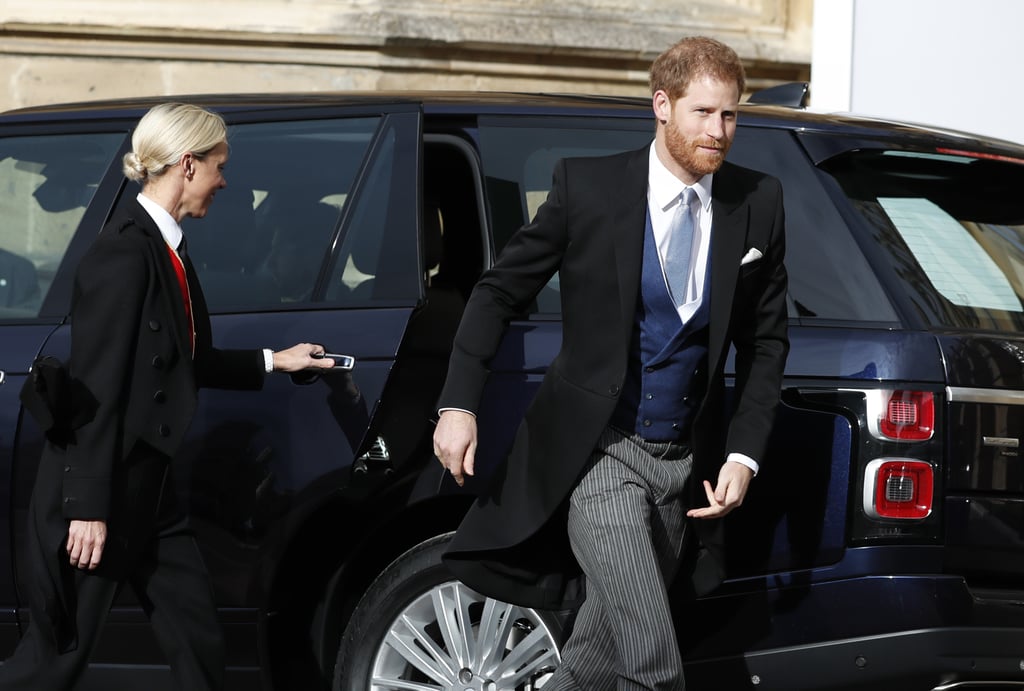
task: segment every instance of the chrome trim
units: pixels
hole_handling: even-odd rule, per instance
[[[959,689],[971,690],[984,689],[1020,689],[1023,682],[1019,681],[962,681],[946,683],[935,687],[930,691],[953,691]],[[1024,671],[1024,661],[1020,665]]]
[[[1,386],[4,382],[5,384],[6,375],[4,371],[0,370],[0,384]]]
[[[982,436],[983,445],[987,446],[1007,448],[1018,448],[1020,444],[1019,438],[999,437]]]
[[[986,403],[1009,405],[1024,405],[1024,391],[980,388],[956,387],[946,387],[946,396],[948,401],[953,402]]]

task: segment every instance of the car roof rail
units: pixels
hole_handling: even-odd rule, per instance
[[[784,106],[796,108],[806,108],[809,100],[809,84],[805,82],[789,82],[766,88],[752,93],[746,101],[750,103]]]

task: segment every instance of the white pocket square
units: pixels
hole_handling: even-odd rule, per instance
[[[741,266],[757,261],[763,257],[763,253],[756,248],[750,248],[747,252],[742,258],[740,264]]]

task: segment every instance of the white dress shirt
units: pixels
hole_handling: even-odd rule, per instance
[[[677,309],[684,324],[693,317],[704,298],[704,288],[708,267],[713,213],[711,192],[714,174],[706,174],[692,186],[699,200],[697,207],[694,228],[696,236],[693,241],[689,275],[686,282],[685,300]],[[664,261],[671,222],[686,185],[668,170],[658,158],[653,142],[649,154],[648,208],[651,218],[652,228],[664,279]],[[760,465],[753,459],[743,454],[733,452],[728,455],[727,460],[740,463],[751,469],[756,476]]]

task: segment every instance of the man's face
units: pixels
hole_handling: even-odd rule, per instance
[[[687,184],[691,184],[706,174],[718,171],[735,137],[739,94],[737,84],[704,77],[691,83],[685,95],[672,103],[666,93],[661,90],[654,95],[654,111],[664,123],[662,129],[664,149],[672,161],[662,161]]]

